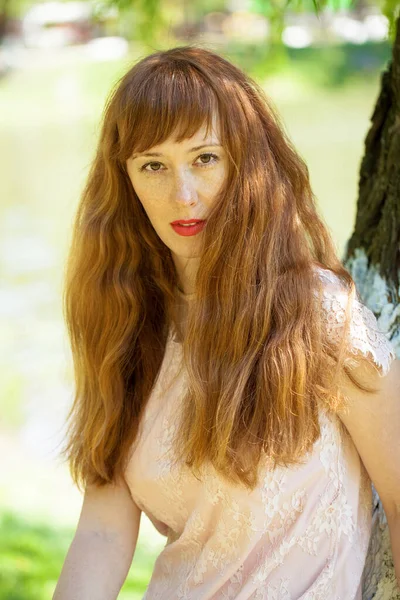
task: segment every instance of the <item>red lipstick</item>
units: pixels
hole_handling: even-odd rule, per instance
[[[205,225],[206,221],[204,220],[197,219],[183,220],[184,219],[171,222],[171,225],[175,232],[182,236],[192,236],[202,231]]]

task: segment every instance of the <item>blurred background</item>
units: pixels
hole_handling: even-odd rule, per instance
[[[316,13],[314,0],[293,1],[285,8],[288,0],[172,0],[32,2],[28,0],[0,0],[0,450],[0,600],[50,600],[80,513],[81,497],[71,482],[67,468],[59,456],[67,411],[73,398],[72,363],[62,317],[61,298],[63,274],[74,214],[96,144],[104,102],[113,85],[135,61],[153,51],[190,43],[200,44],[224,55],[260,82],[282,116],[288,134],[309,166],[311,181],[323,217],[333,236],[341,257],[354,224],[359,169],[365,137],[379,89],[380,76],[391,54],[391,31],[385,10],[389,2],[333,0]],[[156,557],[165,542],[143,514],[138,545],[131,571],[119,597],[123,600],[142,599]]]

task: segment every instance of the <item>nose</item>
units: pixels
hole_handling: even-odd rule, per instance
[[[197,200],[197,192],[191,174],[186,171],[176,174],[172,193],[173,195],[173,200],[180,203],[189,205],[196,204]]]

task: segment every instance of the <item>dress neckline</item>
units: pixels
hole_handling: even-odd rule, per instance
[[[178,337],[178,332],[173,322],[171,322],[168,337],[168,341],[172,343],[173,345],[177,345],[180,347],[182,346],[182,342]]]

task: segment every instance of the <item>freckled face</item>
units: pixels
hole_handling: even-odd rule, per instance
[[[178,143],[172,136],[162,143],[147,150],[141,154],[134,154],[127,161],[127,171],[133,187],[156,232],[172,253],[183,258],[190,258],[198,255],[198,245],[202,232],[192,236],[182,236],[173,229],[171,223],[178,220],[207,219],[207,215],[225,180],[227,169],[227,156],[219,141],[215,129],[206,137],[206,127],[202,126],[193,136]]]

